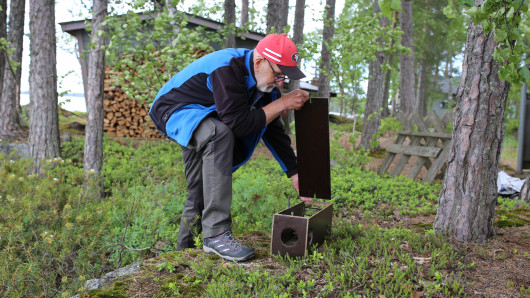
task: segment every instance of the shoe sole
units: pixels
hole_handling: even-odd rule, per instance
[[[253,252],[245,256],[241,257],[236,257],[224,256],[222,255],[212,248],[205,246],[203,246],[203,250],[204,252],[209,254],[214,253],[221,257],[222,258],[231,261],[245,261],[255,256],[255,252]]]

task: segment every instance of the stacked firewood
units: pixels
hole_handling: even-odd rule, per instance
[[[149,107],[148,103],[140,104],[137,100],[129,98],[121,88],[114,85],[115,80],[110,77],[115,74],[107,67],[105,75],[104,92],[105,96],[104,103],[104,130],[109,136],[141,138],[153,139],[162,138],[162,136],[156,129],[154,124],[148,115]]]
[[[105,93],[104,106],[105,115],[104,122],[104,130],[109,136],[143,138],[155,139],[163,137],[156,129],[154,124],[148,115],[149,107],[147,103],[141,104],[136,100],[128,97],[116,83],[117,77],[121,77],[121,73],[114,71],[108,65],[105,70],[104,95]],[[192,52],[194,57],[201,57],[211,52],[209,50],[196,49]],[[126,67],[127,70],[134,72],[134,70]],[[164,66],[160,71],[165,71]]]

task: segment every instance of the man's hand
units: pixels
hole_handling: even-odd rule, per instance
[[[298,174],[296,174],[291,177],[293,185],[296,191],[299,193],[299,185]],[[311,198],[309,197],[299,197],[304,201],[311,201]]]
[[[299,110],[305,103],[309,98],[309,93],[303,90],[297,89],[287,94],[263,107],[266,117],[266,124],[269,124],[271,122],[283,112],[289,110]]]
[[[283,102],[285,106],[285,110],[298,110],[304,105],[307,100],[309,100],[309,93],[306,91],[299,89],[297,89],[279,98],[279,100],[283,101]]]

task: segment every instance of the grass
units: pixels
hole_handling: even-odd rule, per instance
[[[32,162],[25,160],[14,160],[9,156],[0,156],[0,296],[70,296],[80,292],[86,297],[124,297],[148,291],[152,297],[193,296],[323,297],[328,296],[462,296],[472,282],[462,275],[474,271],[474,263],[465,257],[466,251],[452,245],[449,240],[434,234],[429,223],[418,223],[408,228],[398,223],[399,218],[430,217],[435,213],[440,184],[424,185],[403,177],[381,177],[361,166],[370,159],[366,152],[347,150],[339,143],[340,134],[345,133],[339,130],[332,136],[331,157],[339,165],[332,168],[332,194],[335,212],[332,233],[324,246],[310,249],[307,257],[294,259],[270,256],[269,249],[272,216],[287,206],[288,199],[293,204],[299,202],[290,182],[275,161],[259,155],[234,174],[232,212],[234,232],[239,239],[256,249],[257,258],[249,263],[239,264],[224,261],[215,256],[206,255],[199,249],[174,252],[182,207],[186,198],[186,186],[179,147],[170,142],[158,141],[104,140],[105,164],[103,174],[107,197],[101,201],[88,201],[80,187],[84,177],[82,166],[83,138],[75,138],[63,145],[63,158],[45,161],[45,173],[41,176],[27,174]],[[519,201],[499,199],[496,226],[528,225],[529,206]],[[141,270],[132,276],[124,276],[105,288],[88,292],[84,286],[86,280],[99,277],[112,270],[138,261],[142,262]],[[515,283],[512,288],[519,290],[519,284]]]

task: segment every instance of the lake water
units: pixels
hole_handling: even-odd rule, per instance
[[[64,109],[73,112],[86,112],[86,106],[84,94],[80,93],[71,93],[73,94],[68,94],[59,98],[59,105]],[[27,105],[30,101],[30,97],[28,91],[21,94],[20,102],[21,100],[21,105]]]

